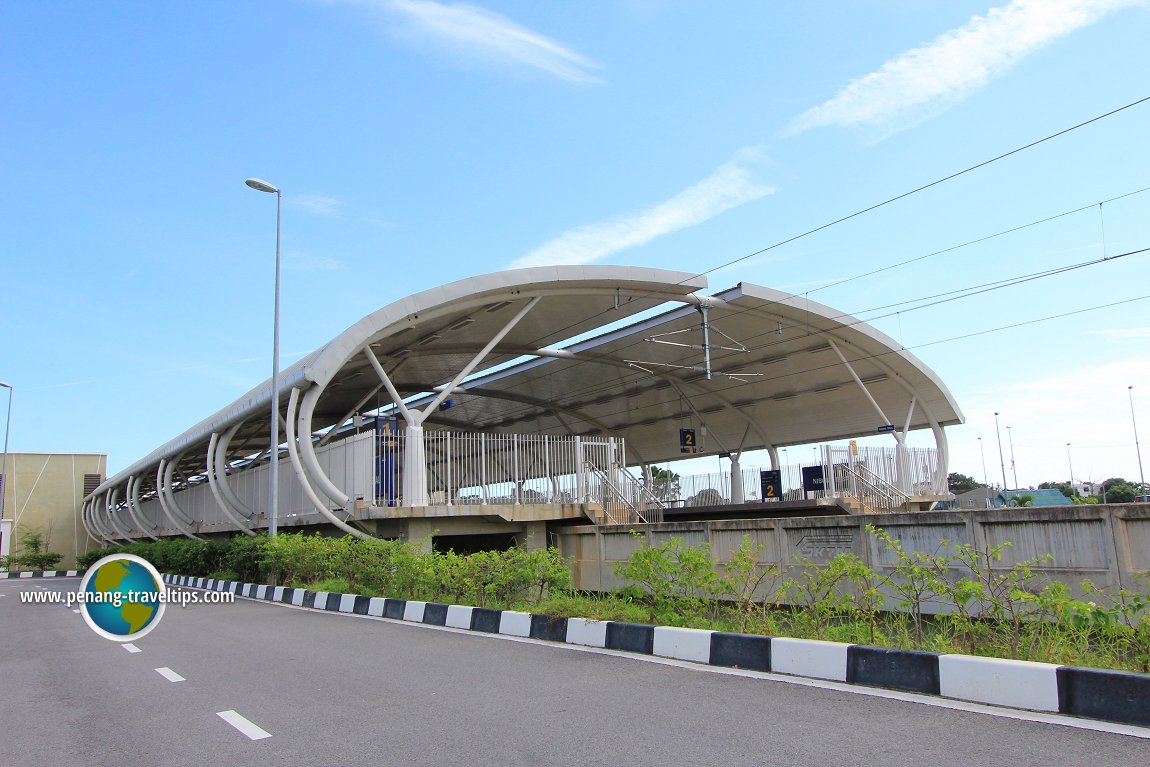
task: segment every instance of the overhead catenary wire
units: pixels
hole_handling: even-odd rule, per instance
[[[1135,297],[1042,317],[987,329],[916,344],[900,349],[890,349],[880,353],[860,355],[846,360],[852,364],[899,354],[905,350],[909,351],[967,339],[1078,315],[1142,301],[1150,299],[1150,294]],[[812,367],[779,375],[757,379],[755,383],[776,380],[841,367],[842,363],[838,361],[831,363]],[[637,410],[631,407],[596,415],[601,420],[625,413],[633,413]],[[725,395],[750,383],[739,383],[723,388],[719,393]]]
[[[958,289],[881,307],[881,309],[913,303],[919,305],[866,320],[851,317],[851,322],[841,323],[842,327],[850,327],[895,314],[907,313],[1013,286],[1087,267],[1116,261],[1125,257],[1150,252],[1150,248],[1142,248],[1111,256],[1087,261],[973,286]],[[792,343],[799,339],[816,335],[811,332],[781,340],[772,340],[776,333],[772,328],[744,341],[749,352],[765,352],[776,346]],[[615,385],[603,382],[567,392],[569,397],[580,398],[610,391]],[[644,343],[644,339],[638,338],[633,342],[619,347],[615,352],[620,353]],[[748,344],[753,338],[772,338],[770,342],[757,345]],[[572,365],[594,364],[591,361],[581,361],[577,358],[570,361]],[[521,414],[512,407],[505,416],[516,417]],[[823,368],[813,368],[808,370],[794,372],[787,375],[814,372]],[[741,313],[761,308],[737,309],[734,313]],[[850,315],[841,314],[832,316],[826,319],[839,319]],[[770,381],[774,378],[757,377],[756,382]],[[530,412],[530,406],[523,406],[522,413]],[[550,377],[552,373],[545,373],[541,378]],[[917,348],[922,345],[918,345],[904,348]]]
[[[704,276],[763,254],[914,195],[1050,141],[1150,101],[1150,96],[1146,96],[1006,152],[915,188],[785,239],[768,246],[695,274],[689,279]],[[565,328],[561,328],[554,332],[560,332],[576,327],[578,323],[572,323]],[[582,320],[586,321],[605,314],[607,310]],[[641,294],[633,297],[633,299],[644,298]]]
[[[700,273],[701,276],[736,264],[842,223],[936,186],[960,177],[966,174],[1057,138],[1146,102],[1150,100],[1149,95],[1110,111],[1087,120],[946,176],[834,220],[756,251],[724,263]]]
[[[780,241],[773,244],[698,273],[695,277],[706,275],[765,253],[863,215],[959,177],[1087,126],[1149,101],[1150,95],[1136,100],[1122,106],[1046,136],[991,158],[882,201]],[[963,247],[1043,223],[1093,207],[1093,204],[1065,212],[970,241],[965,243],[874,270],[821,287],[815,290],[824,290],[836,285],[870,276],[885,271],[897,268]],[[1150,190],[1150,186],[1096,203],[1100,207],[1105,203]],[[610,310],[606,310],[581,319],[581,323],[605,314]],[[1105,257],[1103,259],[1067,268],[1074,268],[1110,260]],[[576,322],[553,332],[559,332],[576,327]],[[1018,278],[1027,281],[1039,278],[1039,275],[1026,278]],[[945,300],[956,300],[964,296],[956,296]],[[1117,257],[1144,251],[1134,251]],[[988,287],[978,292],[997,288]],[[644,298],[642,294],[631,299]],[[760,311],[768,307],[755,307]],[[925,304],[917,308],[925,308],[929,304]],[[1013,284],[1008,281],[1003,287]],[[483,370],[476,377],[483,375]],[[536,339],[536,345],[541,339]]]

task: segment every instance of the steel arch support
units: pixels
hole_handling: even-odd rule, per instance
[[[87,536],[91,539],[99,542],[100,538],[95,535],[88,519],[88,515],[93,501],[93,499],[88,499],[83,504],[81,510],[81,521]]]
[[[109,520],[114,530],[124,539],[131,543],[138,542],[128,533],[124,532],[118,523],[115,515],[119,492],[119,488],[113,488],[108,495],[108,502],[107,507]]]
[[[291,463],[296,473],[297,479],[308,498],[323,517],[338,528],[358,538],[366,539],[373,537],[347,524],[334,515],[321,500],[310,483],[300,458],[299,441],[296,437],[296,412],[299,402],[299,388],[293,388],[289,397],[287,412],[287,444]],[[309,439],[301,440],[310,446],[310,432]]]
[[[140,479],[134,475],[130,475],[128,481],[125,499],[130,517],[142,533],[154,541],[160,539],[148,530],[147,519],[143,518],[142,511],[139,507],[139,489]]]
[[[219,436],[219,432],[213,432],[208,445],[205,463],[206,472],[209,482],[211,492],[218,506],[231,521],[245,534],[250,536],[255,534],[240,516],[232,510],[221,494],[215,474],[215,457]]]
[[[288,418],[289,425],[295,419],[295,434],[299,435],[296,441],[297,448],[306,477],[316,482],[318,489],[344,509],[352,505],[351,497],[335,485],[319,465],[318,458],[311,440],[311,425],[314,408],[322,389],[317,386],[309,390],[297,403],[298,413],[296,419]]]
[[[93,498],[89,513],[89,518],[91,525],[97,536],[97,540],[100,541],[106,545],[110,545],[113,541],[113,537],[107,529],[103,525],[101,517],[101,508],[106,508],[107,497],[107,493]]]
[[[174,464],[170,464],[169,459],[160,459],[157,470],[157,495],[163,510],[169,522],[184,535],[193,540],[203,540],[190,531],[183,521],[182,512],[179,516],[174,501],[170,501],[167,496],[170,479],[169,464],[174,468]]]
[[[223,435],[217,444],[215,454],[215,468],[216,480],[222,494],[236,512],[250,523],[256,517],[256,513],[239,498],[231,487],[227,479],[226,462],[227,451],[231,441],[242,425],[242,422],[236,424]]]
[[[94,496],[86,502],[82,510],[81,520],[89,537],[98,543],[108,543],[107,539],[97,529],[94,525],[91,517],[97,500]]]
[[[199,540],[205,540],[196,535],[190,530],[196,523],[191,514],[187,514],[179,505],[179,501],[176,500],[176,492],[170,487],[176,472],[176,465],[185,457],[182,452],[177,457],[166,462],[163,468],[163,483],[160,490],[167,492],[168,500],[168,506],[171,510],[171,518],[176,523],[176,527],[182,530],[185,536]]]

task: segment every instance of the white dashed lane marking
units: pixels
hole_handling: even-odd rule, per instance
[[[184,677],[167,667],[161,667],[154,670],[170,682],[180,682],[185,681]]]
[[[139,648],[132,643],[126,643],[121,645],[127,652],[132,653],[137,653],[141,652],[140,648]]]
[[[217,712],[217,716],[238,730],[252,740],[258,740],[270,737],[272,735],[233,710],[227,710],[229,711]]]

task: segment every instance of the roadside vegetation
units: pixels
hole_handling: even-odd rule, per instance
[[[52,570],[63,558],[63,554],[50,551],[48,537],[38,529],[19,524],[17,532],[18,550],[16,554],[8,556],[0,557],[0,570],[29,571],[39,571]]]
[[[960,653],[1150,673],[1150,581],[1144,576],[1135,586],[1103,588],[1084,580],[1074,596],[1064,584],[1046,579],[1038,568],[1051,564],[1049,556],[1004,565],[1009,543],[985,550],[944,542],[937,552],[908,551],[884,530],[869,525],[867,530],[885,552],[885,567],[873,569],[854,554],[841,553],[825,564],[799,558],[784,569],[763,562],[764,549],[747,536],[722,565],[714,566],[707,544],[689,546],[679,537],[653,546],[636,532],[638,548],[614,569],[624,588],[608,595],[572,591],[571,564],[554,548],[531,550],[523,548],[468,554],[430,551],[426,543],[282,534],[273,540],[261,535],[209,541],[178,539],[102,549],[81,556],[82,568],[111,553],[126,552],[143,556],[165,572],[248,582],[272,582],[318,590],[527,611],[557,617],[578,617],[827,640],[948,653]]]

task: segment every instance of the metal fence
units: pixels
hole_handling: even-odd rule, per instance
[[[373,434],[368,433],[357,435],[319,447],[316,451],[320,465],[335,484],[346,491],[354,500],[370,500],[373,495]],[[237,510],[246,516],[249,511],[257,516],[252,520],[256,527],[265,526],[270,487],[268,463],[262,462],[254,466],[228,470],[227,482],[245,508]],[[173,496],[180,510],[196,524],[231,524],[230,520],[220,508],[206,480],[200,480],[194,484],[180,483],[174,490]],[[308,518],[318,515],[299,483],[286,455],[281,455],[278,477],[278,514],[282,524],[290,524],[295,517]],[[153,498],[141,502],[141,511],[149,521],[160,521],[164,516],[158,500]],[[334,508],[334,502],[329,502],[329,508]]]
[[[858,498],[873,510],[899,508],[912,496],[935,494],[934,479],[938,464],[938,451],[931,448],[907,448],[903,451],[894,448],[822,446],[820,460],[809,464],[793,464],[780,467],[781,500],[838,498]],[[671,505],[689,507],[723,505],[731,502],[731,476],[728,471],[664,478],[658,486],[659,495]],[[760,501],[760,468],[751,467],[740,470],[744,501],[750,503]],[[804,490],[803,471],[821,478],[821,489]]]
[[[429,500],[432,505],[503,504],[559,504],[616,502],[620,487],[629,487],[626,479],[618,477],[625,464],[625,444],[622,438],[591,438],[567,436],[425,431],[423,435]],[[402,432],[383,431],[377,434],[375,442],[375,504],[384,507],[403,506],[404,443],[408,437]],[[595,478],[603,474],[612,478],[606,486]]]

